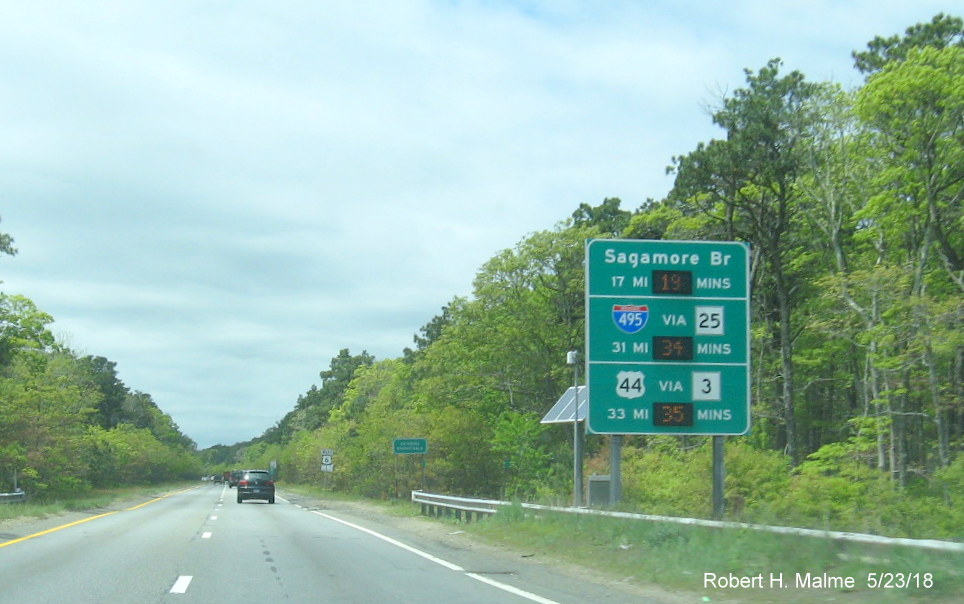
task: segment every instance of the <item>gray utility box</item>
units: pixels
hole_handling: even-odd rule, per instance
[[[610,475],[591,475],[589,478],[589,507],[608,507],[610,504]]]

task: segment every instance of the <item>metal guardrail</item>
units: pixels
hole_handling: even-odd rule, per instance
[[[633,520],[654,521],[715,528],[754,530],[782,534],[793,535],[885,546],[901,546],[949,552],[964,553],[964,543],[959,542],[924,539],[894,538],[868,534],[752,524],[746,523],[639,514],[582,508],[550,506],[526,503],[520,505],[526,509],[578,514],[595,515]],[[461,512],[490,515],[496,513],[500,507],[514,504],[510,502],[456,497],[427,493],[420,491],[412,491],[412,501],[421,504],[423,514],[439,516],[443,513],[455,513],[457,519],[461,519]]]
[[[0,493],[0,503],[24,502],[26,498],[26,493],[21,490],[16,491],[8,493]]]
[[[460,522],[464,513],[466,521],[471,521],[474,513],[477,519],[494,514],[498,511],[498,507],[506,502],[490,500],[466,498],[427,493],[420,491],[412,491],[410,500],[421,505],[421,514],[437,517],[444,515],[454,515]]]

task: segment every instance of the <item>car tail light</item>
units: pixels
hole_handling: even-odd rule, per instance
[[[274,486],[274,481],[270,480],[268,480],[264,483],[268,486]]]
[[[244,480],[242,480],[238,482],[239,486],[248,486],[248,481]]]

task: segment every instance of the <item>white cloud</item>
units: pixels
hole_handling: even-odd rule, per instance
[[[245,440],[260,434],[287,413],[342,347],[394,358],[452,297],[470,293],[475,272],[486,260],[531,232],[551,228],[579,205],[618,195],[629,210],[668,191],[667,163],[717,132],[702,108],[743,83],[743,67],[757,69],[776,55],[815,79],[853,77],[849,53],[879,34],[890,35],[951,8],[939,2],[772,3],[759,1],[654,3],[413,1],[405,2],[103,2],[99,3],[31,2],[7,6],[0,27],[0,130],[0,230],[14,236],[20,255],[0,258],[3,291],[24,293],[57,319],[54,326],[79,350],[115,361],[127,386],[149,393],[200,446]]]

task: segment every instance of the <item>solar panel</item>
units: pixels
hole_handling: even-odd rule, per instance
[[[541,423],[545,424],[558,423],[572,423],[585,420],[587,415],[588,403],[588,388],[584,385],[576,387],[569,387],[542,419]],[[578,397],[578,411],[576,408],[576,400]]]

